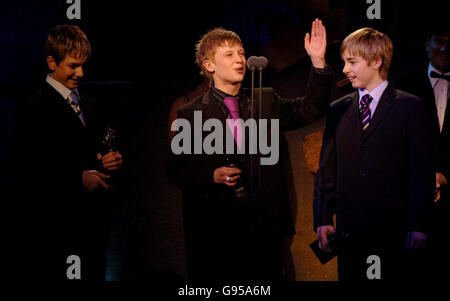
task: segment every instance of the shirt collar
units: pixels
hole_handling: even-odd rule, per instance
[[[224,98],[227,97],[235,97],[235,98],[239,96],[239,92],[238,94],[234,96],[226,93],[218,89],[213,85],[211,87],[211,92],[214,97],[222,102],[223,102]]]
[[[359,95],[359,97],[360,101],[363,95],[369,94],[372,98],[375,103],[378,103],[383,93],[387,87],[388,86],[388,82],[389,81],[385,80],[370,92],[366,89],[361,89],[363,88],[358,89]]]
[[[430,61],[428,68],[428,72],[427,74],[430,81],[432,85],[432,87],[436,87],[435,86],[440,79],[441,78],[434,78],[430,76],[430,73],[433,71],[439,74],[443,74],[441,72],[432,66],[431,62]],[[450,75],[450,72],[446,72],[448,73],[443,73],[446,75]]]
[[[64,99],[68,99],[68,98],[71,93],[71,92],[75,92],[77,94],[78,100],[79,98],[79,94],[77,88],[76,88],[72,90],[66,87],[62,84],[56,80],[51,77],[50,74],[47,74],[46,81],[49,85],[53,87]]]

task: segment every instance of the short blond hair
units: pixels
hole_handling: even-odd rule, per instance
[[[366,27],[357,30],[347,36],[342,43],[340,51],[342,55],[347,50],[349,54],[362,57],[365,60],[370,64],[376,57],[380,57],[382,61],[379,71],[382,79],[387,79],[388,71],[392,60],[393,52],[393,45],[391,39],[385,34],[371,28]]]
[[[52,56],[56,63],[58,64],[65,59],[67,55],[73,56],[77,58],[89,59],[91,52],[91,46],[89,41],[84,32],[77,26],[64,24],[65,25],[59,25],[52,29],[47,38],[45,46],[45,56]]]
[[[214,28],[203,35],[196,45],[196,62],[201,70],[200,74],[212,80],[212,74],[203,66],[203,62],[208,59],[214,62],[214,56],[217,48],[224,45],[228,43],[229,46],[232,46],[236,44],[242,45],[241,39],[235,32],[223,29],[224,28]]]

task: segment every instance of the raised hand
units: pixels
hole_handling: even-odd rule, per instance
[[[304,40],[305,49],[310,57],[312,62],[313,66],[317,68],[325,68],[325,56],[327,41],[326,34],[326,30],[322,23],[322,21],[316,18],[312,23],[311,34],[306,33]]]

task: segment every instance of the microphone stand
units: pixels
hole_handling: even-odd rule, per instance
[[[248,59],[247,64],[248,67],[251,72],[251,119],[255,120],[254,119],[254,83],[255,67],[255,63],[258,57],[252,56]],[[255,197],[254,196],[254,191],[253,186],[254,188],[253,181],[253,155],[254,154],[250,153],[250,188],[251,198]]]
[[[257,201],[258,219],[259,233],[261,236],[263,231],[262,210],[263,205],[262,202],[262,183],[261,160],[261,155],[258,151],[258,186]],[[259,113],[258,125],[260,121],[261,121],[262,117],[262,71],[266,68],[268,61],[266,58],[261,56],[262,57],[258,57],[257,68],[259,72],[259,109],[258,113]],[[258,138],[258,142],[260,135],[260,127],[258,126]]]
[[[255,69],[258,69],[259,75],[259,105],[258,112],[259,118],[257,123],[259,126],[259,123],[262,118],[262,71],[266,68],[268,61],[265,57],[259,57],[251,56],[247,62],[247,66],[251,72],[251,117],[254,121],[254,77]],[[261,235],[263,230],[262,225],[262,203],[261,199],[262,193],[262,177],[261,166],[260,159],[261,161],[259,151],[257,155],[258,163],[258,184],[255,201],[256,203],[257,217],[258,234]],[[250,154],[250,187],[251,195],[254,196],[253,171],[253,154]],[[258,126],[258,138],[259,136],[260,130]]]

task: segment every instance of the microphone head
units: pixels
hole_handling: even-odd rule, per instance
[[[259,71],[261,71],[267,67],[268,63],[268,61],[266,57],[262,56],[261,56],[257,58],[257,62],[256,66]]]
[[[257,67],[258,61],[258,57],[254,56],[252,56],[248,58],[247,62],[247,66],[249,70],[254,71]]]

